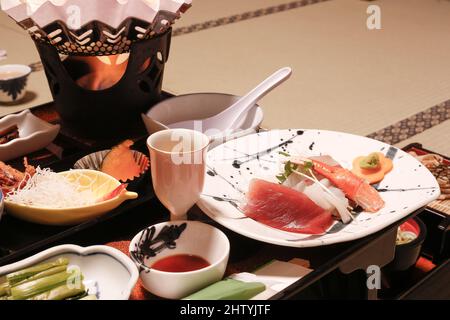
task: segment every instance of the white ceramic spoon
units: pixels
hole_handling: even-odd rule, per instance
[[[279,70],[267,78],[251,91],[225,110],[214,116],[209,118],[198,120],[189,120],[166,125],[170,128],[182,128],[194,130],[197,129],[213,128],[221,131],[225,131],[231,129],[235,123],[239,120],[241,116],[247,112],[263,97],[279,85],[289,78],[292,72],[292,68],[286,67]]]

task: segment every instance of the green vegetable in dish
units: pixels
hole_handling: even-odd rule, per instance
[[[43,293],[63,284],[67,283],[69,281],[78,281],[78,279],[81,284],[82,276],[79,271],[74,270],[70,272],[65,271],[57,274],[52,275],[42,278],[27,282],[17,286],[11,288],[11,293],[10,295],[12,300],[18,300],[27,299],[36,295]]]
[[[1,297],[7,294],[8,292],[9,287],[9,283],[6,281],[4,282],[0,282],[0,297]]]
[[[215,283],[183,299],[184,300],[248,300],[265,290],[265,286],[263,283],[255,282],[245,282],[232,279],[226,279]]]
[[[11,287],[27,278],[44,271],[50,269],[54,267],[63,266],[67,266],[70,261],[66,258],[60,258],[55,261],[39,264],[28,268],[11,273],[6,276],[6,280]]]
[[[380,159],[378,153],[374,152],[363,158],[359,161],[359,164],[360,168],[365,169],[376,169],[380,167]]]
[[[67,269],[67,265],[64,265],[60,266],[54,267],[38,273],[23,280],[13,285],[16,286],[21,285],[21,284],[35,280],[39,279],[55,274],[66,271]]]
[[[29,300],[62,300],[83,294],[85,294],[85,288],[84,286],[81,282],[79,286],[72,286],[65,284],[61,285],[43,293],[34,296],[28,299]]]
[[[0,277],[0,300],[21,300],[25,299],[32,300],[82,300],[80,299],[93,300],[97,297],[90,297],[83,283],[83,276],[80,270],[76,269],[72,270],[68,269],[69,260],[66,258],[60,258],[54,261],[43,263],[10,273],[4,276]]]

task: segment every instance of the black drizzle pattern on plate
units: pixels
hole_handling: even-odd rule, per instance
[[[259,161],[276,162],[274,161],[260,158],[265,155],[269,155],[273,151],[280,148],[284,151],[286,151],[286,146],[293,142],[294,139],[304,134],[304,130],[297,130],[295,134],[292,134],[292,137],[286,140],[286,141],[282,138],[280,143],[274,146],[268,148],[264,150],[258,152],[254,154],[248,154],[244,152],[231,148],[230,149],[243,155],[238,157],[229,159],[222,159],[222,161],[229,160],[233,160],[232,164],[233,168],[238,170],[238,173],[241,177],[242,173],[240,169],[241,169],[243,164],[255,160]],[[207,175],[214,177],[218,177],[227,182],[230,186],[241,194],[246,194],[238,186],[238,182],[233,183],[233,182],[221,175],[212,167],[208,166]],[[224,197],[216,196],[211,196],[215,201],[228,203],[237,209],[242,212],[236,200],[228,199],[225,194]],[[244,168],[249,174],[253,174],[248,166]],[[269,168],[261,165],[259,166],[265,170],[269,170]],[[244,219],[248,217],[240,217],[239,219]],[[233,175],[229,178],[234,179]],[[241,161],[240,159],[246,159]],[[223,147],[227,147],[226,145]]]
[[[283,141],[277,145],[250,155],[250,154],[235,158],[235,159],[232,164],[233,168],[240,169],[242,165],[253,160],[259,160],[262,156],[270,154],[273,151],[279,148],[281,148],[285,151],[284,146],[285,148],[288,144],[293,143],[293,140],[297,137],[303,135],[304,131],[298,129],[297,134],[285,141]],[[243,159],[246,158],[245,160],[240,160],[238,159]]]
[[[234,189],[240,193],[243,194],[245,193],[234,184],[224,177],[218,173],[217,172],[215,169],[208,166],[207,174],[210,176],[215,177],[215,176],[219,177],[226,182]]]

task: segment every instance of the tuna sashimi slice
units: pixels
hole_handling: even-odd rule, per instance
[[[309,234],[322,234],[330,227],[333,222],[333,218],[331,212],[325,210],[317,205],[304,194],[288,187],[278,184],[259,179],[253,179],[250,183],[248,192],[246,193],[247,202],[243,209],[245,215],[259,222],[274,228],[290,232]]]

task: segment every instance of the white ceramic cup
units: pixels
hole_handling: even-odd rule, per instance
[[[143,231],[139,233],[131,240],[129,248],[130,254],[135,263],[140,271],[140,278],[145,289],[150,292],[160,297],[171,299],[180,299],[198,291],[209,285],[219,281],[223,278],[229,258],[230,244],[226,235],[218,229],[210,225],[196,221],[173,221],[169,222],[165,222],[149,227],[155,229],[155,236],[157,236],[164,226],[187,224],[186,228],[175,242],[175,247],[170,249],[167,248],[159,252],[153,257],[145,257],[144,260],[136,260],[135,256],[132,252],[138,248]],[[207,261],[210,265],[202,269],[186,272],[168,272],[157,270],[151,268],[152,264],[161,259],[170,256],[179,254],[185,254],[199,256]]]
[[[2,65],[0,68],[0,102],[6,103],[17,102],[25,96],[28,76],[31,72],[31,67],[24,65]]]
[[[209,138],[201,132],[185,129],[170,129],[157,132],[153,134],[148,138],[147,143],[150,153],[151,170],[153,187],[158,198],[161,202],[170,212],[171,220],[185,220],[187,212],[199,199],[203,188],[206,169],[206,155],[209,143]]]

